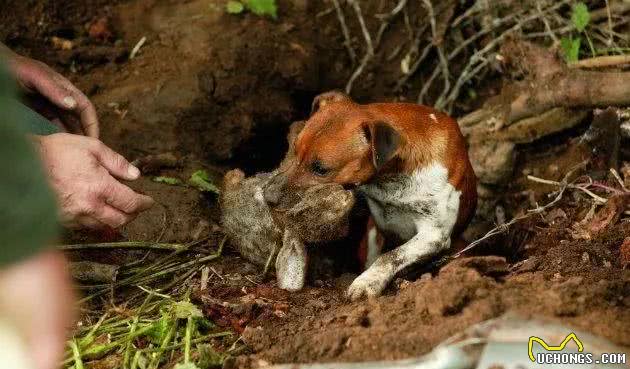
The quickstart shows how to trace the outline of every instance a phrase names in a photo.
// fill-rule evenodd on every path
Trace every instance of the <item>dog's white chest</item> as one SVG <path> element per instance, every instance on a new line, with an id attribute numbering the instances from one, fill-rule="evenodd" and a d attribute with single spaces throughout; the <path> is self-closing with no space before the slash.
<path id="1" fill-rule="evenodd" d="M 377 182 L 364 185 L 360 187 L 360 191 L 366 195 L 371 213 L 379 229 L 383 231 L 396 234 L 405 242 L 423 231 L 440 232 L 442 236 L 449 237 L 458 215 L 460 193 L 448 181 L 448 170 L 438 162 L 428 166 L 417 170 L 410 175 L 397 175 L 382 179 Z"/>

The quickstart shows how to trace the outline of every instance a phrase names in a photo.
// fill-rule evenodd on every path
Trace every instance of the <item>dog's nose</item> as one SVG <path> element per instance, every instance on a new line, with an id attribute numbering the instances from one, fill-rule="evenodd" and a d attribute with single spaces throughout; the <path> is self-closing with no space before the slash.
<path id="1" fill-rule="evenodd" d="M 287 183 L 287 176 L 283 174 L 275 174 L 269 181 L 266 186 L 264 190 L 264 197 L 266 202 L 271 205 L 275 205 L 278 204 L 283 193 L 283 191 Z"/>

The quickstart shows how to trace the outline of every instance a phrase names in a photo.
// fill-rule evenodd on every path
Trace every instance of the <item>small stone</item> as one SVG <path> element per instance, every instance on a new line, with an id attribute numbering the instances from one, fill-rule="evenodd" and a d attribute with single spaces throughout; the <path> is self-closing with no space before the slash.
<path id="1" fill-rule="evenodd" d="M 515 268 L 519 273 L 523 273 L 532 272 L 536 271 L 541 263 L 539 258 L 535 257 L 531 257 L 519 263 L 515 266 Z"/>
<path id="2" fill-rule="evenodd" d="M 590 261 L 590 257 L 588 253 L 586 252 L 585 251 L 582 255 L 582 262 L 585 263 L 589 263 Z"/>
<path id="3" fill-rule="evenodd" d="M 471 144 L 469 151 L 470 158 L 475 172 L 481 183 L 490 184 L 501 184 L 507 182 L 512 174 L 515 163 L 516 155 L 516 146 L 514 143 L 505 141 L 485 141 Z"/>

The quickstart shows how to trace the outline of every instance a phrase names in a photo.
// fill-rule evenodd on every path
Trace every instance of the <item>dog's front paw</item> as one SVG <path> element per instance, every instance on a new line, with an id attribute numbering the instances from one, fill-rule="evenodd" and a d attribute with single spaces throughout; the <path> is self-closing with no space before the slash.
<path id="1" fill-rule="evenodd" d="M 347 297 L 353 301 L 357 300 L 363 297 L 372 297 L 379 296 L 387 286 L 391 279 L 390 274 L 384 271 L 368 269 L 353 281 L 347 291 Z"/>

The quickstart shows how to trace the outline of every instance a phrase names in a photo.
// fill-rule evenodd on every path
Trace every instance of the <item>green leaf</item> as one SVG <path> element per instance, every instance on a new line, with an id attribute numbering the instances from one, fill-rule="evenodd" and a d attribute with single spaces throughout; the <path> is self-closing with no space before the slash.
<path id="1" fill-rule="evenodd" d="M 576 62 L 579 58 L 579 54 L 581 43 L 581 37 L 574 38 L 570 37 L 563 37 L 561 40 L 561 46 L 564 53 L 565 58 L 568 63 Z"/>
<path id="2" fill-rule="evenodd" d="M 273 18 L 273 19 L 277 18 L 277 8 L 275 0 L 245 0 L 245 6 L 253 13 L 260 16 L 269 16 Z"/>
<path id="3" fill-rule="evenodd" d="M 217 194 L 220 192 L 217 186 L 214 185 L 210 180 L 208 173 L 204 170 L 198 170 L 192 174 L 188 182 L 190 185 L 195 187 L 201 191 L 211 192 Z"/>
<path id="4" fill-rule="evenodd" d="M 156 344 L 160 344 L 167 333 L 171 324 L 171 320 L 168 314 L 163 313 L 161 318 L 157 320 L 152 323 L 150 329 L 146 333 L 146 335 L 152 343 Z"/>
<path id="5" fill-rule="evenodd" d="M 227 13 L 232 14 L 239 14 L 243 12 L 244 10 L 244 4 L 239 1 L 229 0 L 226 5 L 226 9 Z"/>
<path id="6" fill-rule="evenodd" d="M 574 25 L 578 32 L 583 32 L 588 24 L 590 20 L 590 14 L 587 6 L 583 2 L 579 2 L 573 6 L 571 18 Z"/>
<path id="7" fill-rule="evenodd" d="M 180 179 L 172 177 L 161 176 L 153 177 L 153 181 L 159 183 L 163 183 L 169 185 L 180 185 L 183 183 Z"/>
<path id="8" fill-rule="evenodd" d="M 202 317 L 203 315 L 200 309 L 195 305 L 190 302 L 186 301 L 181 301 L 173 304 L 173 312 L 176 318 L 181 319 L 185 319 L 189 317 Z"/>

